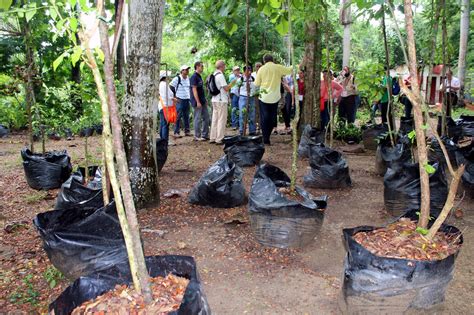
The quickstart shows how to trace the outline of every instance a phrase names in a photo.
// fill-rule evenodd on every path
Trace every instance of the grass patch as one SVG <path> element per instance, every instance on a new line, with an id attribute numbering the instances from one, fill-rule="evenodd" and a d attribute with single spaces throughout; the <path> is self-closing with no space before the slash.
<path id="1" fill-rule="evenodd" d="M 26 202 L 30 204 L 38 202 L 45 199 L 48 193 L 46 192 L 48 191 L 39 191 L 25 197 Z"/>

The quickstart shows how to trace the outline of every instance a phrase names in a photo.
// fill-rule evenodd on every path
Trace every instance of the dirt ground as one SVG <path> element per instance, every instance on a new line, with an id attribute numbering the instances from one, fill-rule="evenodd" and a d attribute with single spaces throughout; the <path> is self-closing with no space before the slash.
<path id="1" fill-rule="evenodd" d="M 342 190 L 308 190 L 315 196 L 327 194 L 329 198 L 322 231 L 307 248 L 286 250 L 266 248 L 256 242 L 250 228 L 246 206 L 229 209 L 216 209 L 189 205 L 185 197 L 175 199 L 163 198 L 160 207 L 141 211 L 139 215 L 145 247 L 146 255 L 173 254 L 189 255 L 195 257 L 211 310 L 216 314 L 340 314 L 337 305 L 341 286 L 344 252 L 341 229 L 361 225 L 381 225 L 391 219 L 383 205 L 383 179 L 374 173 L 375 158 L 373 151 L 357 154 L 346 154 L 354 187 Z M 18 134 L 0 140 L 0 265 L 2 269 L 0 277 L 0 314 L 44 313 L 49 305 L 69 283 L 62 278 L 51 290 L 44 272 L 51 266 L 32 222 L 36 214 L 53 208 L 58 190 L 38 193 L 27 185 L 21 163 L 20 150 L 27 139 L 24 135 Z M 474 201 L 466 196 L 459 206 L 465 215 L 461 218 L 449 218 L 450 222 L 464 232 L 464 245 L 457 259 L 455 275 L 447 293 L 444 314 L 472 314 L 474 307 L 474 244 Z M 161 195 L 172 189 L 191 189 L 206 169 L 223 154 L 222 147 L 214 144 L 193 142 L 191 137 L 176 140 L 177 146 L 170 147 L 168 160 L 161 174 Z M 272 146 L 267 147 L 263 160 L 290 172 L 291 161 L 290 136 L 272 135 Z M 68 149 L 74 166 L 83 163 L 84 139 L 77 138 L 72 141 L 47 141 L 47 149 Z M 98 157 L 101 149 L 100 137 L 92 137 L 89 141 L 92 153 Z M 299 161 L 298 182 L 302 186 L 302 178 L 308 169 L 308 161 Z M 253 167 L 245 169 L 244 181 L 248 192 L 254 171 Z M 227 224 L 234 218 L 239 218 L 243 224 Z M 10 232 L 12 222 L 24 222 Z"/>

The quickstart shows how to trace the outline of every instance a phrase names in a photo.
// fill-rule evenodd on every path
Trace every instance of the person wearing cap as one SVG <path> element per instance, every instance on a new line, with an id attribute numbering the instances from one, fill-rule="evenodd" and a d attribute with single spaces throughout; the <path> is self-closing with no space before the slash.
<path id="1" fill-rule="evenodd" d="M 269 55 L 265 55 L 263 59 L 264 64 L 257 73 L 255 85 L 261 89 L 261 92 L 259 97 L 259 101 L 261 120 L 261 127 L 263 136 L 264 144 L 270 145 L 270 137 L 272 130 L 276 124 L 277 120 L 278 103 L 281 98 L 281 94 L 280 90 L 281 86 L 281 81 L 283 76 L 291 74 L 292 68 L 277 64 L 274 63 L 273 56 Z"/>
<path id="2" fill-rule="evenodd" d="M 173 145 L 175 144 L 169 141 L 169 122 L 166 121 L 164 114 L 163 108 L 165 107 L 172 106 L 177 100 L 173 97 L 173 93 L 170 88 L 166 80 L 168 74 L 164 71 L 160 71 L 159 95 L 159 101 L 158 105 L 160 118 L 160 138 L 167 140 L 169 145 Z"/>
<path id="3" fill-rule="evenodd" d="M 255 78 L 252 74 L 252 66 L 244 66 L 244 73 L 238 82 L 239 90 L 239 131 L 242 136 L 244 132 L 244 119 L 248 121 L 249 135 L 251 136 L 256 134 L 255 113 L 255 109 L 254 96 L 256 92 L 255 82 Z M 244 109 L 247 105 L 247 99 L 248 101 L 248 110 L 247 114 L 244 113 Z M 247 84 L 249 89 L 247 92 Z"/>
<path id="4" fill-rule="evenodd" d="M 195 73 L 190 77 L 191 91 L 191 104 L 194 109 L 194 141 L 205 141 L 209 139 L 209 114 L 206 100 L 205 96 L 203 78 L 202 80 L 201 74 L 203 71 L 204 66 L 201 61 L 197 61 L 194 65 Z"/>
<path id="5" fill-rule="evenodd" d="M 180 74 L 174 78 L 170 84 L 174 93 L 174 95 L 177 99 L 176 107 L 178 115 L 177 120 L 175 126 L 174 135 L 175 139 L 180 137 L 181 118 L 183 120 L 184 126 L 185 136 L 190 136 L 190 126 L 189 122 L 190 104 L 190 81 L 188 76 L 190 67 L 186 65 L 182 65 L 180 69 Z"/>
<path id="6" fill-rule="evenodd" d="M 239 123 L 239 112 L 238 114 L 239 106 L 239 90 L 238 86 L 233 86 L 230 91 L 231 109 L 231 125 L 234 130 L 237 130 Z M 240 67 L 238 66 L 234 66 L 232 70 L 233 70 L 233 72 L 229 77 L 229 82 L 233 81 L 233 80 L 237 79 L 237 80 L 241 78 Z"/>
<path id="7" fill-rule="evenodd" d="M 254 99 L 255 105 L 255 112 L 256 130 L 257 130 L 256 133 L 258 133 L 260 129 L 260 115 L 259 102 L 258 98 L 255 97 Z M 255 79 L 257 76 L 257 74 L 262 65 L 262 63 L 260 62 L 256 62 L 255 65 L 254 72 L 252 72 L 252 75 Z"/>
<path id="8" fill-rule="evenodd" d="M 216 71 L 213 73 L 214 75 L 216 86 L 219 89 L 220 93 L 212 97 L 212 117 L 210 137 L 210 143 L 222 144 L 222 141 L 224 137 L 227 120 L 228 111 L 227 107 L 229 103 L 229 92 L 236 83 L 236 78 L 227 85 L 226 79 L 224 73 L 226 66 L 224 60 L 218 60 L 216 63 Z"/>

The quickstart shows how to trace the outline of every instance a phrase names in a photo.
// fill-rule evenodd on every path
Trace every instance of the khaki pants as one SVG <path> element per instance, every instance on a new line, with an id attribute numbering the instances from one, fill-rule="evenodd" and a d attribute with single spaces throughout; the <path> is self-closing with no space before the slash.
<path id="1" fill-rule="evenodd" d="M 212 117 L 210 137 L 211 141 L 221 142 L 224 138 L 228 112 L 227 108 L 228 106 L 228 102 L 212 102 Z"/>

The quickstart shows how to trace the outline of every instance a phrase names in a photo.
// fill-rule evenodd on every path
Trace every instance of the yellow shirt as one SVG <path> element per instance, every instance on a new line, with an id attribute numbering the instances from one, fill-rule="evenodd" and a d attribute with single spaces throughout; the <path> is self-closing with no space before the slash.
<path id="1" fill-rule="evenodd" d="M 267 62 L 258 70 L 255 85 L 266 91 L 266 93 L 261 93 L 259 98 L 262 102 L 271 104 L 276 103 L 280 100 L 281 96 L 280 89 L 281 83 L 281 79 L 284 75 L 288 75 L 292 73 L 292 68 L 270 62 Z"/>

